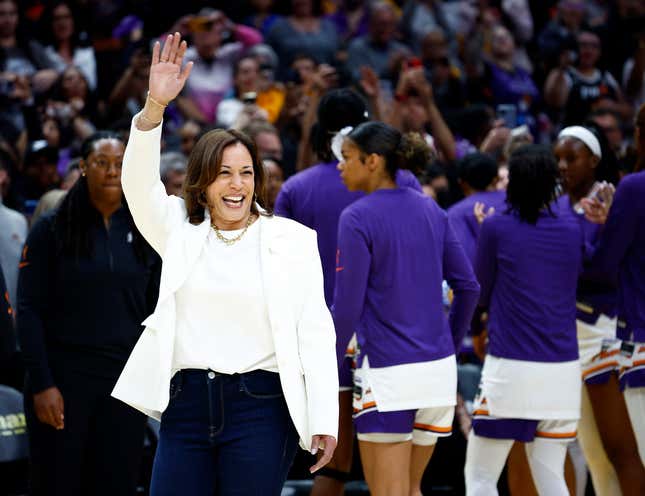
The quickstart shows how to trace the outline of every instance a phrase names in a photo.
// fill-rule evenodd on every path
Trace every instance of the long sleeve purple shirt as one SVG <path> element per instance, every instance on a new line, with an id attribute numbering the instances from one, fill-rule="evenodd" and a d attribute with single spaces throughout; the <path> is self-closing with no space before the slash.
<path id="1" fill-rule="evenodd" d="M 563 195 L 557 201 L 558 211 L 568 211 L 579 221 L 583 239 L 585 268 L 579 276 L 577 288 L 577 319 L 595 325 L 601 313 L 614 318 L 617 313 L 617 293 L 616 286 L 610 281 L 599 279 L 591 263 L 590 257 L 593 253 L 598 242 L 602 229 L 599 225 L 592 223 L 585 218 L 584 214 L 579 214 L 574 211 L 568 195 Z"/>
<path id="2" fill-rule="evenodd" d="M 592 265 L 610 276 L 618 275 L 618 308 L 619 318 L 626 324 L 617 328 L 617 336 L 622 339 L 629 339 L 639 342 L 645 342 L 645 171 L 626 176 L 618 186 L 610 212 L 592 260 Z"/>
<path id="3" fill-rule="evenodd" d="M 365 195 L 361 192 L 349 192 L 345 186 L 337 169 L 338 162 L 332 162 L 315 165 L 289 178 L 283 185 L 277 198 L 274 210 L 277 215 L 295 220 L 316 231 L 318 236 L 318 245 L 323 270 L 325 298 L 328 306 L 332 304 L 334 292 L 338 224 L 341 213 L 346 207 Z M 408 187 L 421 191 L 421 186 L 412 173 L 400 170 L 397 176 L 397 184 L 401 187 Z"/>
<path id="4" fill-rule="evenodd" d="M 337 350 L 339 361 L 343 358 L 350 337 L 356 332 L 362 356 L 369 355 L 370 367 L 379 367 L 436 360 L 455 353 L 470 323 L 480 290 L 470 264 L 448 221 L 446 213 L 431 199 L 408 187 L 376 191 L 346 208 L 342 213 L 339 224 L 335 295 L 332 310 L 337 333 Z M 445 278 L 455 293 L 450 315 L 447 319 L 442 306 L 442 282 Z"/>
<path id="5" fill-rule="evenodd" d="M 486 211 L 492 206 L 496 213 L 502 213 L 505 208 L 505 201 L 506 193 L 503 191 L 482 191 L 473 194 L 456 203 L 447 210 L 449 221 L 469 260 L 474 263 L 476 254 L 477 242 L 481 227 L 474 214 L 474 207 L 477 202 L 483 203 Z"/>
<path id="6" fill-rule="evenodd" d="M 524 222 L 514 213 L 495 214 L 483 222 L 479 239 L 474 271 L 481 286 L 480 304 L 489 308 L 489 352 L 496 357 L 539 362 L 560 362 L 578 359 L 578 349 L 576 333 L 576 288 L 582 262 L 583 240 L 579 222 L 569 210 L 562 211 L 553 205 L 554 216 L 543 212 L 535 225 Z"/>

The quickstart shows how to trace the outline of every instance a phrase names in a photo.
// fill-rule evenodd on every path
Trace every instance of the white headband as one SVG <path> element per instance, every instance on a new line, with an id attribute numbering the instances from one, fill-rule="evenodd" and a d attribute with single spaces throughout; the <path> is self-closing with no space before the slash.
<path id="1" fill-rule="evenodd" d="M 573 137 L 578 139 L 584 143 L 589 148 L 593 154 L 599 158 L 602 158 L 602 154 L 600 144 L 596 136 L 586 128 L 581 126 L 571 126 L 563 129 L 558 136 L 558 140 L 565 137 Z"/>
<path id="2" fill-rule="evenodd" d="M 342 129 L 334 135 L 331 141 L 331 149 L 336 159 L 340 162 L 343 160 L 342 153 L 342 144 L 345 138 L 353 129 L 350 125 Z"/>

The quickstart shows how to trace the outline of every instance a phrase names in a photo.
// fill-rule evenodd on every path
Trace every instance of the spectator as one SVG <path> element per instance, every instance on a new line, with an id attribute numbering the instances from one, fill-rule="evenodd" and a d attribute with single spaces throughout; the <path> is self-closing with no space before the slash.
<path id="1" fill-rule="evenodd" d="M 188 158 L 198 139 L 202 131 L 201 126 L 195 121 L 187 120 L 179 130 L 180 143 L 181 151 L 186 158 Z"/>
<path id="2" fill-rule="evenodd" d="M 123 116 L 132 117 L 141 110 L 144 105 L 149 75 L 150 57 L 149 51 L 142 47 L 135 50 L 130 58 L 129 64 L 113 88 L 108 99 L 110 116 Z"/>
<path id="3" fill-rule="evenodd" d="M 164 152 L 160 158 L 160 174 L 161 180 L 164 185 L 168 195 L 182 196 L 184 180 L 185 180 L 188 160 L 182 153 L 176 152 Z"/>
<path id="4" fill-rule="evenodd" d="M 271 210 L 273 210 L 278 195 L 284 181 L 284 175 L 281 163 L 275 158 L 264 158 L 263 163 L 267 176 L 267 186 L 266 191 L 268 206 Z"/>
<path id="5" fill-rule="evenodd" d="M 597 67 L 601 53 L 601 42 L 599 36 L 589 31 L 583 31 L 578 34 L 577 39 L 579 54 L 576 65 L 572 66 L 566 55 L 562 58 L 560 66 L 550 72 L 545 84 L 544 91 L 545 101 L 556 110 L 562 110 L 564 114 L 564 125 L 581 124 L 592 110 L 603 108 L 615 111 L 624 119 L 630 118 L 633 110 L 625 101 L 619 85 L 610 73 Z"/>
<path id="6" fill-rule="evenodd" d="M 267 159 L 272 158 L 277 160 L 282 168 L 281 162 L 283 155 L 283 151 L 279 133 L 277 129 L 269 123 L 261 121 L 255 121 L 241 130 L 254 141 L 257 147 L 259 155 L 261 159 Z"/>
<path id="7" fill-rule="evenodd" d="M 622 120 L 617 113 L 607 109 L 599 109 L 591 113 L 589 117 L 591 121 L 595 123 L 603 132 L 611 149 L 618 158 L 623 157 L 625 153 L 625 147 L 624 136 L 621 124 Z"/>
<path id="8" fill-rule="evenodd" d="M 127 207 L 123 204 L 120 175 L 124 144 L 115 134 L 98 133 L 84 142 L 81 166 L 84 175 L 69 192 L 58 209 L 42 217 L 29 234 L 21 263 L 17 307 L 19 336 L 27 371 L 25 394 L 25 410 L 29 435 L 31 462 L 31 494 L 57 496 L 76 494 L 135 495 L 146 418 L 110 396 L 117 377 L 141 332 L 140 322 L 151 312 L 157 297 L 160 262 L 137 230 Z"/>
<path id="9" fill-rule="evenodd" d="M 451 58 L 445 34 L 439 27 L 426 34 L 421 43 L 421 58 L 426 72 L 426 76 L 431 83 L 435 100 L 438 107 L 444 115 L 448 112 L 455 112 L 464 107 L 466 102 L 466 95 L 462 72 L 457 63 Z"/>
<path id="10" fill-rule="evenodd" d="M 278 58 L 274 51 L 269 45 L 263 44 L 258 44 L 248 50 L 248 55 L 253 57 L 259 62 L 259 76 L 258 91 L 256 103 L 267 112 L 267 120 L 272 124 L 276 122 L 279 117 L 284 105 L 286 94 L 286 90 L 283 84 L 275 80 L 275 75 L 278 65 Z"/>
<path id="11" fill-rule="evenodd" d="M 348 49 L 347 70 L 355 81 L 360 80 L 360 67 L 366 65 L 373 69 L 380 79 L 389 79 L 394 76 L 393 72 L 399 58 L 412 56 L 410 50 L 404 45 L 394 39 L 396 27 L 396 15 L 392 6 L 384 1 L 378 1 L 371 6 L 369 12 L 369 30 L 367 34 L 356 39 L 350 43 Z"/>
<path id="12" fill-rule="evenodd" d="M 335 12 L 326 17 L 335 25 L 341 46 L 345 46 L 355 38 L 368 34 L 369 17 L 368 12 L 368 3 L 364 0 L 342 0 Z"/>
<path id="13" fill-rule="evenodd" d="M 61 136 L 60 147 L 72 146 L 78 148 L 81 142 L 95 131 L 94 123 L 97 117 L 96 101 L 82 72 L 74 66 L 69 66 L 62 73 L 46 96 L 46 103 L 44 112 L 47 117 L 54 118 L 58 124 Z"/>
<path id="14" fill-rule="evenodd" d="M 548 24 L 538 36 L 537 43 L 539 51 L 544 57 L 544 69 L 549 70 L 555 66 L 559 65 L 561 60 L 570 56 L 570 53 L 576 50 L 576 37 L 584 26 L 586 15 L 586 2 L 583 0 L 559 0 L 557 7 L 557 13 L 554 19 L 550 20 Z"/>
<path id="15" fill-rule="evenodd" d="M 516 44 L 510 31 L 502 25 L 498 25 L 493 28 L 492 33 L 490 60 L 484 62 L 484 70 L 481 81 L 475 80 L 474 96 L 481 90 L 483 91 L 478 98 L 495 106 L 502 105 L 512 105 L 515 109 L 515 122 L 506 124 L 512 127 L 526 123 L 529 115 L 529 110 L 532 105 L 539 97 L 539 91 L 528 72 L 515 64 Z"/>
<path id="16" fill-rule="evenodd" d="M 428 32 L 437 28 L 441 28 L 446 34 L 450 44 L 453 44 L 454 40 L 446 15 L 444 2 L 433 0 L 407 0 L 403 6 L 402 18 L 400 23 L 404 35 L 406 39 L 410 40 L 412 47 L 416 50 L 420 48 L 423 39 Z"/>
<path id="17" fill-rule="evenodd" d="M 177 104 L 185 118 L 194 120 L 202 124 L 211 124 L 215 122 L 218 104 L 233 88 L 233 62 L 248 48 L 262 41 L 262 35 L 253 28 L 233 23 L 221 11 L 207 7 L 202 9 L 192 23 L 187 23 L 191 27 L 194 44 L 187 50 L 186 59 L 194 62 L 193 71 L 182 96 L 178 99 Z M 228 33 L 236 39 L 230 43 L 224 43 Z"/>
<path id="18" fill-rule="evenodd" d="M 9 208 L 2 204 L 2 197 L 6 195 L 10 182 L 11 159 L 5 151 L 1 149 L 0 154 L 0 227 L 0 268 L 3 270 L 9 301 L 16 303 L 16 292 L 18 277 L 18 266 L 20 259 L 23 244 L 27 236 L 27 222 L 23 215 L 16 211 Z"/>
<path id="19" fill-rule="evenodd" d="M 292 15 L 275 22 L 267 37 L 266 42 L 273 47 L 277 54 L 279 59 L 278 79 L 284 79 L 296 56 L 300 53 L 306 53 L 319 63 L 333 64 L 339 44 L 338 36 L 334 26 L 329 20 L 322 18 L 321 0 L 291 0 Z"/>
<path id="20" fill-rule="evenodd" d="M 253 10 L 253 14 L 244 19 L 244 24 L 258 30 L 265 37 L 267 36 L 270 30 L 277 20 L 281 18 L 280 16 L 272 12 L 274 0 L 251 0 L 250 3 Z"/>
<path id="21" fill-rule="evenodd" d="M 260 74 L 258 61 L 253 56 L 244 56 L 234 63 L 234 92 L 232 96 L 221 101 L 218 107 L 216 120 L 218 127 L 226 128 L 235 127 L 239 127 L 238 120 L 243 116 L 250 120 L 266 120 L 269 114 L 256 103 L 258 95 Z"/>
<path id="22" fill-rule="evenodd" d="M 422 134 L 434 147 L 442 161 L 451 162 L 456 158 L 456 146 L 454 137 L 438 109 L 435 102 L 432 87 L 426 79 L 422 68 L 418 67 L 405 70 L 400 77 L 395 96 L 395 100 L 391 120 L 396 127 L 408 132 L 416 132 Z"/>
<path id="23" fill-rule="evenodd" d="M 52 85 L 58 74 L 54 69 L 54 62 L 50 60 L 41 44 L 22 35 L 18 30 L 19 19 L 18 12 L 18 4 L 16 0 L 0 0 L 0 84 L 0 102 L 2 106 L 0 113 L 0 121 L 3 121 L 11 133 L 10 140 L 16 140 L 26 125 L 21 106 L 33 102 L 31 89 L 32 84 L 37 91 L 43 91 Z"/>
<path id="24" fill-rule="evenodd" d="M 627 97 L 636 109 L 645 102 L 645 28 L 638 36 L 637 48 L 633 56 L 628 59 L 624 65 L 622 74 L 623 78 L 623 85 Z"/>
<path id="25" fill-rule="evenodd" d="M 45 140 L 38 140 L 29 144 L 25 158 L 22 173 L 14 180 L 14 189 L 19 202 L 19 209 L 28 215 L 32 214 L 40 197 L 48 191 L 57 187 L 60 183 L 60 177 L 57 170 L 58 156 L 58 150 L 48 145 Z"/>
<path id="26" fill-rule="evenodd" d="M 75 65 L 83 74 L 88 83 L 89 87 L 92 91 L 96 90 L 97 82 L 96 62 L 94 50 L 90 43 L 86 33 L 77 31 L 72 4 L 67 1 L 57 1 L 49 5 L 43 17 L 43 27 L 45 31 L 48 44 L 45 49 L 50 59 L 54 61 L 56 70 L 62 72 L 68 65 Z"/>

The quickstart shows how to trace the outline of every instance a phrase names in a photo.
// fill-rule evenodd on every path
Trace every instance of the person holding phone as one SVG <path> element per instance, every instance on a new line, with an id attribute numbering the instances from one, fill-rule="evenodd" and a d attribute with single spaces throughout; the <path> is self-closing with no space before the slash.
<path id="1" fill-rule="evenodd" d="M 218 104 L 216 123 L 220 127 L 224 128 L 235 127 L 239 130 L 254 120 L 267 120 L 269 114 L 256 104 L 260 80 L 260 65 L 256 58 L 248 55 L 237 60 L 234 65 L 234 94 Z"/>
<path id="2" fill-rule="evenodd" d="M 182 91 L 194 64 L 190 61 L 182 68 L 188 46 L 178 33 L 168 36 L 162 48 L 158 42 L 154 46 L 150 71 L 149 94 L 144 109 L 133 120 L 123 167 L 123 188 L 138 228 L 162 258 L 164 270 L 155 312 L 144 321 L 145 329 L 126 364 L 112 394 L 129 405 L 162 421 L 149 492 L 153 496 L 232 494 L 279 495 L 299 444 L 312 452 L 325 451 L 311 471 L 321 469 L 334 454 L 338 432 L 337 373 L 334 355 L 335 338 L 332 318 L 324 302 L 323 279 L 315 232 L 293 221 L 274 216 L 265 208 L 266 174 L 252 139 L 235 130 L 213 130 L 203 135 L 192 150 L 188 162 L 183 198 L 167 195 L 159 176 L 160 144 L 164 109 Z"/>
<path id="3" fill-rule="evenodd" d="M 641 494 L 645 487 L 645 470 L 640 462 L 637 445 L 629 420 L 629 414 L 619 387 L 617 356 L 620 352 L 621 342 L 616 337 L 618 295 L 614 283 L 597 280 L 591 266 L 579 276 L 576 301 L 577 317 L 576 321 L 582 376 L 585 386 L 582 391 L 583 401 L 578 436 L 594 482 L 594 488 L 598 494 L 609 495 L 621 490 L 623 495 Z M 601 228 L 584 218 L 581 202 L 583 198 L 596 196 L 602 181 L 617 183 L 618 173 L 615 161 L 610 161 L 611 151 L 603 136 L 586 127 L 572 126 L 560 131 L 554 150 L 560 171 L 563 194 L 558 201 L 559 209 L 573 212 L 581 224 L 585 244 L 591 253 L 601 234 Z"/>
<path id="4" fill-rule="evenodd" d="M 194 67 L 191 78 L 187 82 L 184 92 L 177 98 L 177 106 L 185 117 L 201 124 L 212 124 L 216 122 L 218 105 L 234 88 L 233 64 L 242 55 L 245 50 L 261 42 L 263 37 L 258 31 L 250 27 L 234 23 L 224 15 L 222 11 L 205 6 L 196 16 L 187 16 L 179 20 L 175 26 L 176 30 L 192 35 L 193 44 L 186 53 L 186 61 L 193 61 Z"/>

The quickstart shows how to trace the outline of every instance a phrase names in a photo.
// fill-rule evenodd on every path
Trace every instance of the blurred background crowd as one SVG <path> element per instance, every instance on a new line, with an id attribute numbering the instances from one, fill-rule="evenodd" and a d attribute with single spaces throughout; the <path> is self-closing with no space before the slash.
<path id="1" fill-rule="evenodd" d="M 595 130 L 611 152 L 612 168 L 623 175 L 633 171 L 638 161 L 632 137 L 639 107 L 645 102 L 645 1 L 636 0 L 243 0 L 238 2 L 115 0 L 26 1 L 0 0 L 0 264 L 6 285 L 4 304 L 15 302 L 20 257 L 29 228 L 38 216 L 55 206 L 80 176 L 81 144 L 97 130 L 111 130 L 127 138 L 132 118 L 145 104 L 152 43 L 176 30 L 190 43 L 186 58 L 195 62 L 186 88 L 165 112 L 160 175 L 169 194 L 181 194 L 188 156 L 201 134 L 216 127 L 241 129 L 254 139 L 268 174 L 269 200 L 273 206 L 285 179 L 322 160 L 313 152 L 321 138 L 316 113 L 320 99 L 331 89 L 351 87 L 366 100 L 371 118 L 387 122 L 402 131 L 420 132 L 437 153 L 418 178 L 424 192 L 447 209 L 479 184 L 459 162 L 477 151 L 492 155 L 498 166 L 497 188 L 505 189 L 507 159 L 514 150 L 529 142 L 551 145 L 562 127 L 579 123 Z M 18 352 L 0 364 L 1 382 L 21 390 L 23 373 Z"/>

